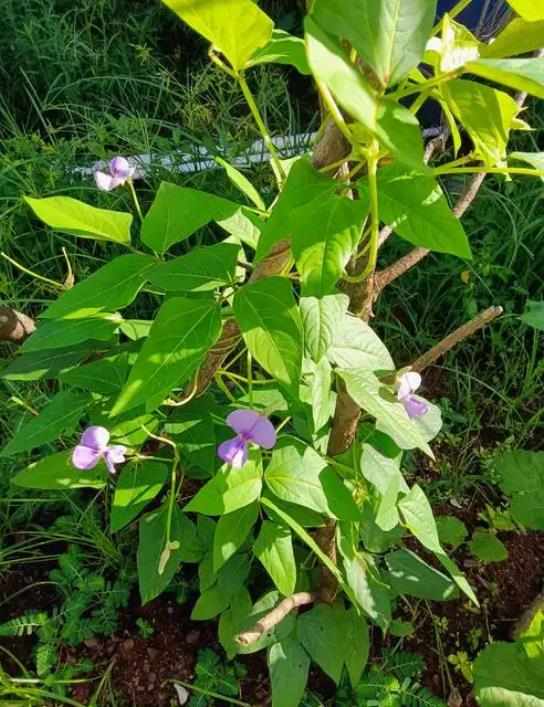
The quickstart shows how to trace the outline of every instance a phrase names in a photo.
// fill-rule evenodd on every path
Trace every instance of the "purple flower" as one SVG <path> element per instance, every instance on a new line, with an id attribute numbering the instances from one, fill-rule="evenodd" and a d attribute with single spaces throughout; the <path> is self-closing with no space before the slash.
<path id="1" fill-rule="evenodd" d="M 109 162 L 109 174 L 101 171 L 95 171 L 93 175 L 97 186 L 100 190 L 106 191 L 110 191 L 118 186 L 124 185 L 128 179 L 132 177 L 135 171 L 135 167 L 131 167 L 127 159 L 121 156 L 117 156 Z"/>
<path id="2" fill-rule="evenodd" d="M 246 462 L 248 458 L 248 444 L 251 442 L 266 449 L 270 449 L 276 444 L 276 433 L 273 425 L 266 417 L 248 409 L 239 409 L 230 413 L 226 419 L 227 424 L 236 432 L 237 436 L 220 444 L 217 451 L 220 458 L 234 468 L 241 468 Z"/>
<path id="3" fill-rule="evenodd" d="M 397 381 L 397 398 L 403 405 L 409 417 L 413 419 L 420 418 L 429 411 L 429 404 L 424 400 L 414 394 L 421 384 L 421 376 L 418 372 L 408 371 L 400 376 Z"/>
<path id="4" fill-rule="evenodd" d="M 125 461 L 126 447 L 119 445 L 108 445 L 110 434 L 106 428 L 99 426 L 91 426 L 84 431 L 81 438 L 80 444 L 74 448 L 72 456 L 72 465 L 78 469 L 86 470 L 94 468 L 103 457 L 110 473 L 115 474 L 115 464 L 121 463 Z"/>

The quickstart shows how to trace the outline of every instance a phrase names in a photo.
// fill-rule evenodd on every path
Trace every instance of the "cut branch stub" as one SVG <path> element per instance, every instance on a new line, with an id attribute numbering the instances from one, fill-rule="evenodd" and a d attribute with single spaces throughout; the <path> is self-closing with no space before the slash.
<path id="1" fill-rule="evenodd" d="M 33 319 L 26 315 L 11 308 L 0 306 L 0 341 L 4 341 L 19 344 L 23 343 L 27 337 L 36 330 L 36 325 Z"/>

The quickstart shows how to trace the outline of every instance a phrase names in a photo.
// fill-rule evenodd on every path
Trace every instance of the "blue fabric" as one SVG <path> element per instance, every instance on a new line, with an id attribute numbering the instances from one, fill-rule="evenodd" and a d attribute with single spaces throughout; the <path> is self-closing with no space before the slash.
<path id="1" fill-rule="evenodd" d="M 466 9 L 456 17 L 456 21 L 460 22 L 470 29 L 474 29 L 478 24 L 480 17 L 485 5 L 485 0 L 473 0 Z M 458 0 L 439 0 L 437 8 L 437 20 L 445 13 L 448 12 L 457 4 Z M 501 0 L 491 0 L 488 7 L 488 12 L 494 10 L 501 2 Z"/>

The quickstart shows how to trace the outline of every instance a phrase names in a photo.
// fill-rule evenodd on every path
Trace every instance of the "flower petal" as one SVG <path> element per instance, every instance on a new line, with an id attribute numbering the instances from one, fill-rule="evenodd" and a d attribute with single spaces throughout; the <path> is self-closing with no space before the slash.
<path id="1" fill-rule="evenodd" d="M 250 440 L 254 443 L 266 449 L 271 449 L 276 443 L 276 432 L 274 427 L 270 420 L 264 416 L 260 415 L 248 433 L 247 433 Z"/>
<path id="2" fill-rule="evenodd" d="M 110 433 L 105 427 L 99 426 L 91 426 L 84 431 L 81 438 L 81 445 L 100 451 L 105 449 L 110 439 Z"/>
<path id="3" fill-rule="evenodd" d="M 126 447 L 122 445 L 111 445 L 107 447 L 105 453 L 105 457 L 106 455 L 115 463 L 123 463 L 125 460 L 125 455 L 127 451 Z"/>
<path id="4" fill-rule="evenodd" d="M 110 173 L 113 177 L 120 178 L 125 180 L 133 175 L 134 169 L 130 165 L 127 159 L 121 156 L 117 156 L 109 162 L 109 167 Z"/>
<path id="5" fill-rule="evenodd" d="M 238 437 L 236 437 L 220 444 L 217 451 L 219 457 L 225 462 L 229 464 L 234 468 L 242 468 L 248 459 L 248 446 L 246 442 Z"/>
<path id="6" fill-rule="evenodd" d="M 397 399 L 402 400 L 406 398 L 417 390 L 421 384 L 421 376 L 419 373 L 412 371 L 408 371 L 400 376 L 398 382 Z"/>
<path id="7" fill-rule="evenodd" d="M 229 414 L 226 419 L 226 423 L 239 435 L 248 435 L 255 424 L 262 416 L 252 410 L 246 409 L 238 409 Z"/>
<path id="8" fill-rule="evenodd" d="M 429 404 L 424 400 L 414 395 L 410 395 L 403 399 L 402 402 L 407 413 L 410 418 L 415 419 L 419 418 L 426 414 L 429 410 Z"/>
<path id="9" fill-rule="evenodd" d="M 72 465 L 78 469 L 85 470 L 94 468 L 99 462 L 101 455 L 99 451 L 83 445 L 77 445 L 74 449 L 72 455 Z"/>
<path id="10" fill-rule="evenodd" d="M 94 179 L 97 186 L 100 190 L 105 191 L 110 191 L 119 185 L 119 180 L 111 175 L 105 173 L 97 170 L 93 174 Z"/>

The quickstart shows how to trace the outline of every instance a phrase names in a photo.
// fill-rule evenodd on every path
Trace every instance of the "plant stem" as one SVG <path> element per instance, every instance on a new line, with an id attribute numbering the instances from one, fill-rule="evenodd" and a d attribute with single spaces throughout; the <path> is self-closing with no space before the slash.
<path id="1" fill-rule="evenodd" d="M 262 136 L 264 142 L 269 152 L 277 173 L 278 185 L 281 187 L 286 177 L 284 169 L 282 165 L 276 149 L 253 96 L 243 74 L 237 74 L 236 77 L 254 119 Z"/>
<path id="2" fill-rule="evenodd" d="M 322 99 L 323 103 L 334 122 L 346 140 L 351 144 L 352 140 L 352 136 L 341 112 L 328 88 L 322 80 L 315 78 L 315 82 Z"/>
<path id="3" fill-rule="evenodd" d="M 434 87 L 456 78 L 461 75 L 462 71 L 461 69 L 457 69 L 457 70 L 441 74 L 440 74 L 418 84 L 411 84 L 405 89 L 400 90 L 392 95 L 391 98 L 395 100 L 417 93 L 425 92 Z"/>
<path id="4" fill-rule="evenodd" d="M 446 166 L 436 168 L 434 171 L 435 176 L 441 175 L 472 174 L 478 174 L 482 173 L 489 174 L 499 174 L 508 175 L 512 174 L 523 175 L 538 177 L 544 177 L 544 170 L 537 170 L 530 168 L 518 168 L 514 167 L 510 168 L 489 167 L 483 166 L 469 167 L 457 169 L 449 169 L 447 165 Z"/>
<path id="5" fill-rule="evenodd" d="M 55 288 L 56 289 L 64 291 L 66 288 L 63 284 L 50 279 L 37 273 L 36 273 L 22 265 L 2 251 L 0 255 L 2 257 L 13 265 L 18 269 L 28 275 L 37 280 L 45 283 Z"/>
<path id="6" fill-rule="evenodd" d="M 135 190 L 134 185 L 131 179 L 127 179 L 127 184 L 131 193 L 135 207 L 136 211 L 141 222 L 143 222 L 144 217 L 142 212 L 138 198 Z"/>

